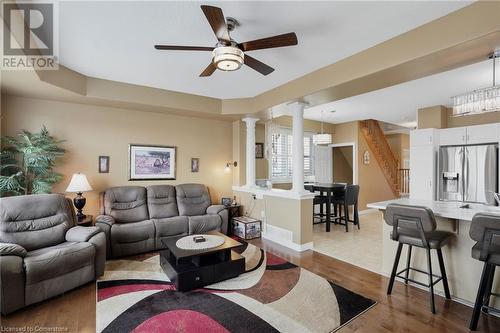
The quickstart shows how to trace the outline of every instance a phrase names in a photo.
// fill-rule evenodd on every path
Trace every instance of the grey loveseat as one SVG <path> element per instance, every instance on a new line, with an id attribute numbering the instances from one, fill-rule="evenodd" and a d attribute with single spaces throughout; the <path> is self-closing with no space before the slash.
<path id="1" fill-rule="evenodd" d="M 71 202 L 61 194 L 38 194 L 13 197 L 0 198 L 0 260 L 1 310 L 2 314 L 7 314 L 23 307 L 55 296 L 95 279 L 103 274 L 106 255 L 105 235 L 96 227 L 87 227 L 75 226 L 75 217 Z"/>
<path id="2" fill-rule="evenodd" d="M 112 187 L 101 194 L 101 214 L 96 219 L 96 225 L 106 234 L 108 258 L 114 258 L 157 250 L 165 248 L 161 240 L 172 237 L 216 230 L 227 234 L 228 212 L 223 205 L 212 205 L 207 187 L 201 184 L 183 184 L 178 186 L 166 185 L 154 185 L 146 187 L 132 186 Z"/>

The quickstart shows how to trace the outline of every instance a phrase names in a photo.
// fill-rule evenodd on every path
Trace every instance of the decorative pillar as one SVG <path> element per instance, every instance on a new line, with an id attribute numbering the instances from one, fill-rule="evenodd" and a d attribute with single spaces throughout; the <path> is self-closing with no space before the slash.
<path id="1" fill-rule="evenodd" d="M 242 119 L 246 124 L 246 183 L 245 187 L 251 188 L 256 187 L 256 175 L 255 144 L 255 124 L 260 119 L 256 118 L 248 117 Z"/>
<path id="2" fill-rule="evenodd" d="M 303 116 L 305 105 L 303 102 L 295 102 L 288 105 L 293 118 L 292 129 L 292 138 L 293 136 L 292 145 L 292 191 L 301 194 L 305 192 L 304 185 L 304 120 Z"/>

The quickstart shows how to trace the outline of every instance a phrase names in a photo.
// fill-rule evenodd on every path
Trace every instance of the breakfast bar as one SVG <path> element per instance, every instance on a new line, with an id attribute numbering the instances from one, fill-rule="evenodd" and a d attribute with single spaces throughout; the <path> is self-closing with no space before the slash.
<path id="1" fill-rule="evenodd" d="M 472 219 L 475 214 L 481 212 L 486 212 L 500 215 L 500 207 L 471 203 L 421 200 L 402 198 L 393 200 L 371 203 L 367 207 L 380 210 L 383 214 L 388 204 L 393 203 L 415 206 L 425 206 L 432 210 L 436 218 L 437 227 L 439 230 L 452 231 L 455 235 L 448 246 L 443 249 L 443 253 L 451 294 L 454 299 L 468 304 L 474 303 L 483 267 L 483 263 L 471 257 L 471 249 L 475 243 L 469 236 L 469 230 Z M 383 249 L 382 272 L 386 277 L 390 275 L 398 243 L 390 238 L 392 227 L 384 223 L 383 230 Z M 426 255 L 423 249 L 415 249 L 412 257 L 411 266 L 426 271 Z M 493 291 L 498 293 L 500 289 L 500 274 L 496 274 L 493 286 Z M 411 272 L 412 278 L 418 281 L 426 282 L 427 277 L 423 274 Z M 433 271 L 439 272 L 438 261 L 433 259 Z M 438 283 L 435 288 L 437 292 L 443 294 L 442 284 Z M 492 306 L 500 307 L 500 300 L 493 298 Z M 403 267 L 405 263 L 401 260 L 399 266 Z M 404 251 L 402 258 L 407 257 Z"/>

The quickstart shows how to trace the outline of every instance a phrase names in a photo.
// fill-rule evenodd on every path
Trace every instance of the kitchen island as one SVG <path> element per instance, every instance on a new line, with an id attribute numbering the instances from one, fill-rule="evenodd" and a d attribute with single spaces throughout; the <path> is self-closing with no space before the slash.
<path id="1" fill-rule="evenodd" d="M 384 212 L 388 204 L 395 203 L 416 206 L 425 206 L 431 209 L 436 215 L 437 229 L 455 232 L 455 236 L 443 250 L 443 254 L 451 292 L 453 298 L 470 305 L 474 303 L 484 263 L 471 258 L 471 248 L 475 243 L 469 236 L 469 230 L 472 218 L 476 213 L 487 212 L 500 215 L 500 207 L 469 203 L 469 208 L 459 208 L 465 204 L 461 202 L 448 202 L 402 198 L 393 200 L 371 203 L 366 206 L 370 208 L 377 209 Z M 383 230 L 383 247 L 382 274 L 390 276 L 398 243 L 390 238 L 391 227 L 384 223 Z M 425 250 L 413 247 L 411 266 L 427 271 Z M 493 292 L 500 292 L 500 272 L 497 270 L 493 287 Z M 427 276 L 419 273 L 411 272 L 410 276 L 416 280 L 427 283 Z M 440 272 L 436 252 L 432 251 L 433 272 Z M 400 261 L 398 270 L 404 269 L 406 262 L 406 252 L 407 248 L 405 245 Z M 500 302 L 498 298 L 492 297 L 492 305 L 500 309 Z M 434 287 L 438 293 L 444 294 L 441 282 Z M 401 284 L 394 287 L 401 288 Z"/>

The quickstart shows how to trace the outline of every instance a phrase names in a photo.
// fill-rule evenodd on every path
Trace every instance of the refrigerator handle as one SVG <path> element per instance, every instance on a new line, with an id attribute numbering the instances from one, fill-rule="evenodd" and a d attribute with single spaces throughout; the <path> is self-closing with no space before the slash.
<path id="1" fill-rule="evenodd" d="M 463 181 L 463 201 L 467 201 L 468 199 L 467 194 L 468 196 L 469 176 L 469 152 L 467 148 L 468 147 L 463 147 L 464 151 L 463 158 L 464 156 L 463 169 L 463 174 L 464 172 Z"/>

